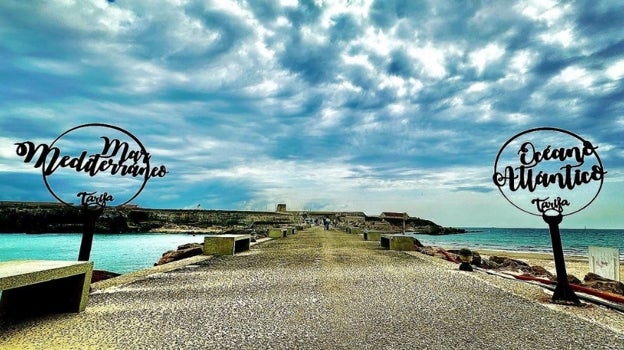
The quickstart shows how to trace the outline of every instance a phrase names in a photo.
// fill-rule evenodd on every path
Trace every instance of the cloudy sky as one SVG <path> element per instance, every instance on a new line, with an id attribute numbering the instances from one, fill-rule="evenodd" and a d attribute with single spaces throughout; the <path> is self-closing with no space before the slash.
<path id="1" fill-rule="evenodd" d="M 334 0 L 230 1 L 74 0 L 38 1 L 2 0 L 0 8 L 0 200 L 54 201 L 42 180 L 41 171 L 17 156 L 15 142 L 52 143 L 62 132 L 86 123 L 104 123 L 120 127 L 136 136 L 150 153 L 153 165 L 165 164 L 169 172 L 164 178 L 152 178 L 133 203 L 144 207 L 255 210 L 273 210 L 278 202 L 294 210 L 363 211 L 372 216 L 384 211 L 397 211 L 432 220 L 444 226 L 545 227 L 541 218 L 522 212 L 507 202 L 491 179 L 498 150 L 509 138 L 527 129 L 549 126 L 568 130 L 594 143 L 607 173 L 600 194 L 588 208 L 565 218 L 562 227 L 624 228 L 624 82 L 624 5 L 619 1 L 486 1 Z"/>

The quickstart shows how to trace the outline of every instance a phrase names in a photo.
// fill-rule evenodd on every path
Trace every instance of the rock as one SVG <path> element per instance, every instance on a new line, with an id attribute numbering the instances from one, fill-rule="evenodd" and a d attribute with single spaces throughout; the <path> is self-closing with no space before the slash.
<path id="1" fill-rule="evenodd" d="M 502 269 L 527 272 L 531 269 L 530 265 L 522 261 L 505 257 L 492 256 L 488 259 L 498 265 L 498 269 Z"/>
<path id="2" fill-rule="evenodd" d="M 203 254 L 203 245 L 198 243 L 188 243 L 190 244 L 185 244 L 178 247 L 178 250 L 172 250 L 165 252 L 159 260 L 155 265 L 156 266 L 179 260 L 193 256 Z"/>
<path id="3" fill-rule="evenodd" d="M 198 245 L 201 246 L 201 244 L 197 243 L 186 243 L 188 244 L 184 244 L 177 247 L 177 250 L 185 250 L 191 248 L 197 247 Z"/>
<path id="4" fill-rule="evenodd" d="M 102 270 L 93 270 L 92 274 L 91 283 L 93 283 L 111 278 L 115 277 L 120 276 L 120 274 L 108 271 Z"/>
<path id="5" fill-rule="evenodd" d="M 495 270 L 499 268 L 500 266 L 500 264 L 498 264 L 495 262 L 489 259 L 481 259 L 480 263 L 477 266 L 484 269 Z"/>
<path id="6" fill-rule="evenodd" d="M 581 285 L 583 284 L 581 280 L 574 276 L 575 275 L 568 274 L 567 277 L 569 283 L 572 284 Z"/>
<path id="7" fill-rule="evenodd" d="M 599 275 L 592 273 L 588 273 L 584 278 L 584 286 L 592 288 L 599 290 L 617 294 L 624 295 L 624 284 L 618 281 L 613 280 L 605 278 Z"/>
<path id="8" fill-rule="evenodd" d="M 462 261 L 461 257 L 459 253 L 460 250 L 458 249 L 449 249 L 445 251 L 451 258 L 458 262 L 460 262 Z M 442 255 L 444 256 L 443 259 L 450 260 L 446 256 Z"/>
<path id="9" fill-rule="evenodd" d="M 164 253 L 163 254 L 157 263 L 154 264 L 154 266 L 156 266 L 164 264 L 169 262 L 174 261 L 175 256 L 177 251 L 173 250 L 169 250 Z"/>
<path id="10" fill-rule="evenodd" d="M 584 278 L 584 282 L 588 282 L 601 281 L 614 281 L 609 279 L 608 279 L 597 274 L 589 272 L 586 275 Z"/>
<path id="11" fill-rule="evenodd" d="M 472 266 L 468 263 L 466 262 L 462 262 L 459 267 L 459 270 L 464 271 L 473 271 L 473 270 Z"/>
<path id="12" fill-rule="evenodd" d="M 473 251 L 472 254 L 473 254 L 472 257 L 471 264 L 476 266 L 480 266 L 482 263 L 482 259 L 479 253 L 475 251 Z"/>
<path id="13" fill-rule="evenodd" d="M 543 267 L 538 265 L 534 265 L 536 266 L 532 266 L 523 274 L 525 275 L 542 278 L 544 278 L 549 280 L 554 281 L 556 280 L 556 276 L 551 273 Z"/>

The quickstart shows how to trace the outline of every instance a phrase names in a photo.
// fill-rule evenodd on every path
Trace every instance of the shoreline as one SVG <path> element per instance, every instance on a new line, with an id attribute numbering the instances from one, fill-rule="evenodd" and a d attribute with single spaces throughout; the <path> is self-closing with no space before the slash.
<path id="1" fill-rule="evenodd" d="M 549 253 L 518 251 L 497 250 L 491 249 L 476 249 L 472 251 L 479 253 L 483 259 L 492 256 L 500 256 L 514 259 L 526 262 L 532 266 L 537 265 L 541 266 L 550 272 L 556 275 L 556 270 L 553 255 Z M 568 255 L 564 254 L 565 265 L 567 274 L 572 275 L 582 280 L 589 271 L 590 273 L 589 258 L 585 256 L 573 255 Z M 624 264 L 620 263 L 619 269 L 620 271 L 620 276 L 624 276 Z"/>

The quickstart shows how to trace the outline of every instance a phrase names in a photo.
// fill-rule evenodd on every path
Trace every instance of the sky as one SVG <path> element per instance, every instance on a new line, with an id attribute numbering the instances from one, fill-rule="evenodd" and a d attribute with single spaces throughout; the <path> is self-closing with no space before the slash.
<path id="1" fill-rule="evenodd" d="M 116 126 L 136 136 L 151 156 L 151 166 L 166 165 L 167 176 L 151 178 L 131 204 L 149 208 L 194 208 L 234 210 L 275 210 L 277 203 L 286 203 L 289 210 L 361 211 L 373 216 L 385 211 L 402 212 L 452 227 L 546 227 L 542 218 L 519 210 L 507 201 L 492 180 L 497 153 L 510 138 L 528 129 L 550 127 L 567 130 L 594 144 L 605 171 L 600 193 L 588 207 L 564 218 L 561 227 L 624 228 L 624 25 L 624 4 L 620 1 L 434 1 L 384 0 L 316 1 L 74 0 L 38 1 L 2 0 L 0 8 L 0 201 L 56 201 L 42 180 L 42 171 L 18 156 L 16 144 L 26 141 L 50 145 L 59 135 L 82 124 L 99 123 Z M 80 174 L 67 172 L 53 185 L 59 193 Z M 100 189 L 115 185 L 111 182 L 92 184 Z"/>

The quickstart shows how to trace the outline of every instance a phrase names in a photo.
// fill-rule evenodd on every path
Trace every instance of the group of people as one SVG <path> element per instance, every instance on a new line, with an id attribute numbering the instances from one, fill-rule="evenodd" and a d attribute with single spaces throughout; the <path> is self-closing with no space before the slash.
<path id="1" fill-rule="evenodd" d="M 329 230 L 331 222 L 330 218 L 324 217 L 322 219 L 318 218 L 314 219 L 315 220 L 309 219 L 311 221 L 306 220 L 307 222 L 312 223 L 312 221 L 315 225 L 319 225 L 322 223 L 323 227 L 324 225 L 324 230 Z"/>
<path id="2" fill-rule="evenodd" d="M 324 231 L 325 230 L 329 230 L 330 222 L 331 221 L 327 218 L 323 218 Z"/>

